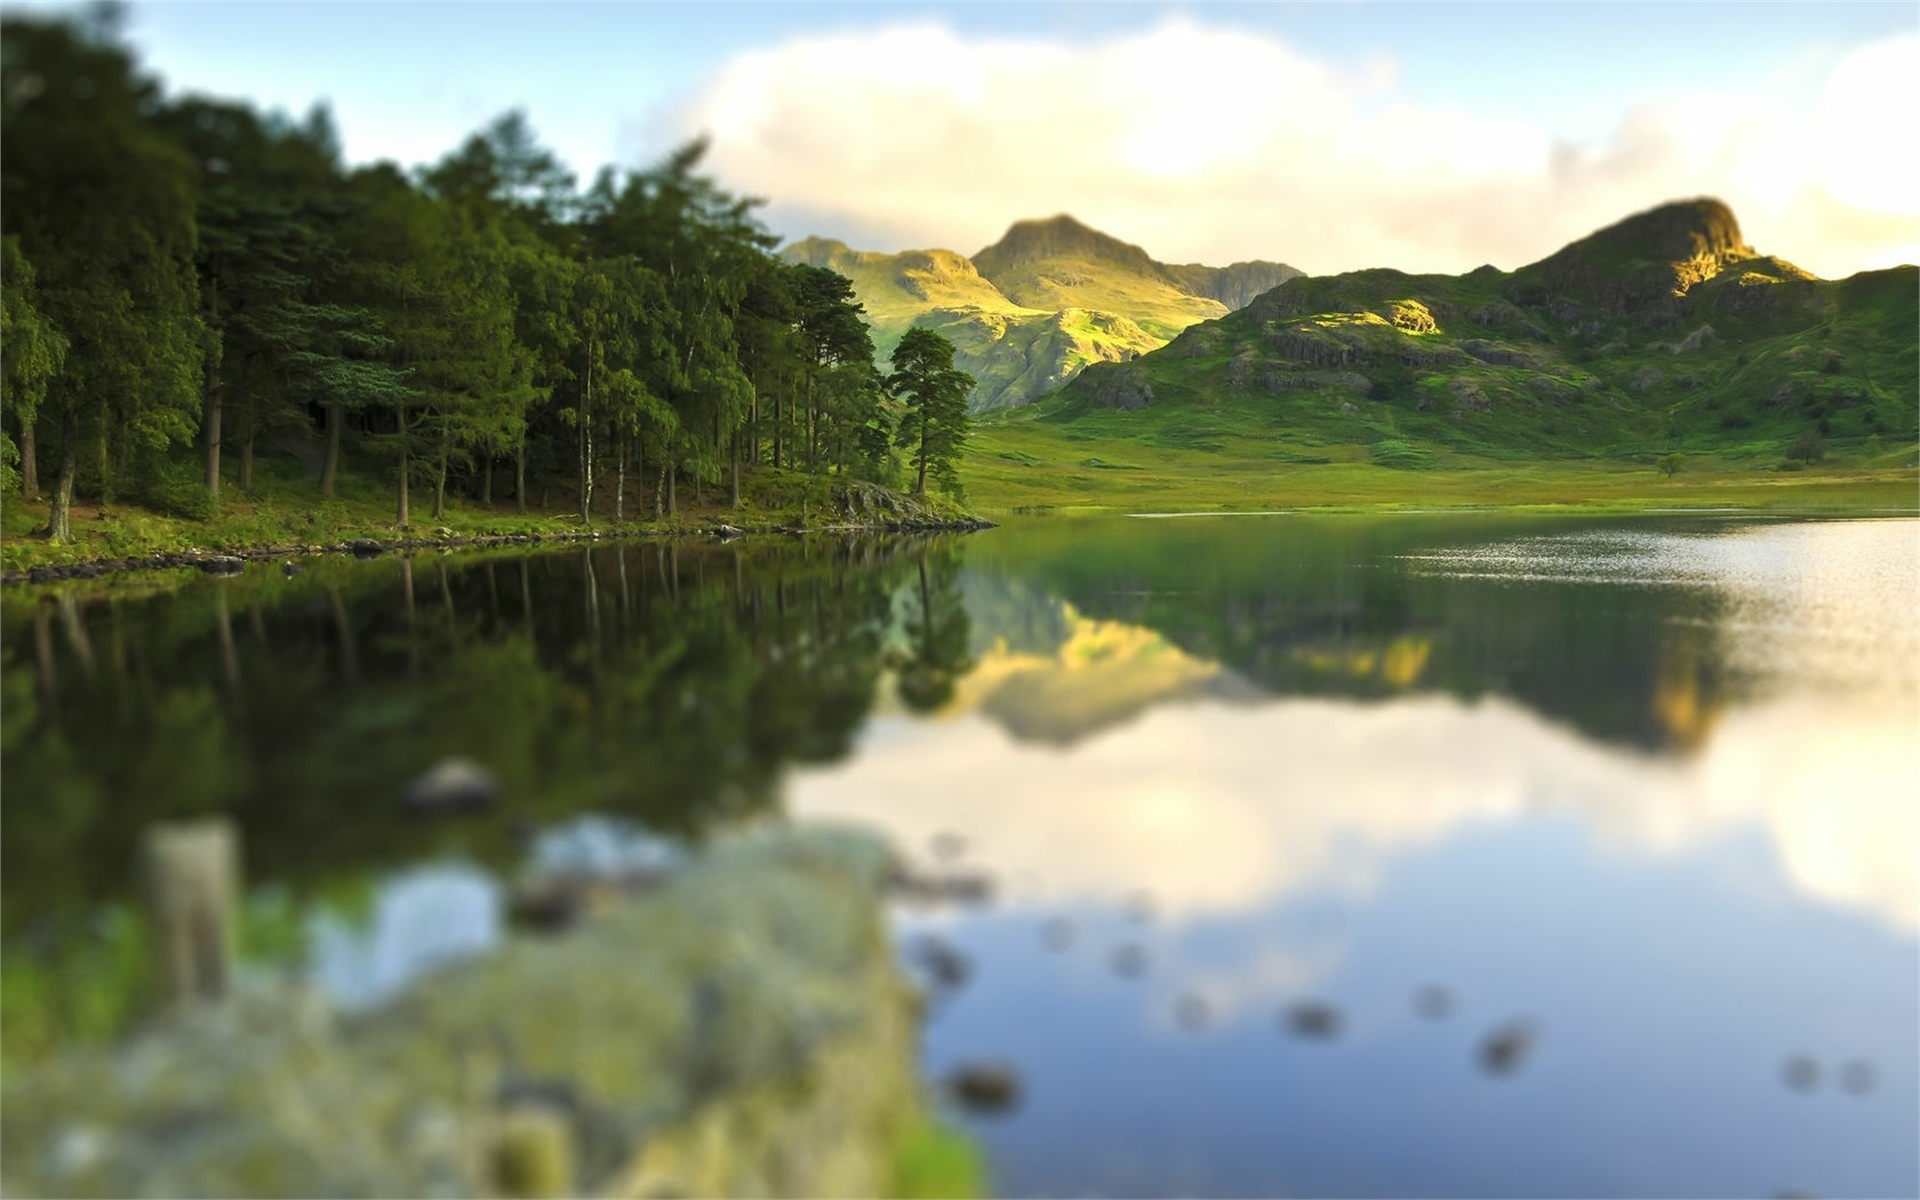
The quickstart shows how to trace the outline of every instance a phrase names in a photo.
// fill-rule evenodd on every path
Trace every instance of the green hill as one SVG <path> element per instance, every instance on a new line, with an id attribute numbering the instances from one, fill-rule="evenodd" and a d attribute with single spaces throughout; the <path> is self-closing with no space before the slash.
<path id="1" fill-rule="evenodd" d="M 971 259 L 944 249 L 890 254 L 856 251 L 836 240 L 808 237 L 781 252 L 789 260 L 830 268 L 848 276 L 873 325 L 877 349 L 884 359 L 906 329 L 918 325 L 933 328 L 956 345 L 956 365 L 979 380 L 969 405 L 976 412 L 1021 405 L 1066 383 L 1091 363 L 1130 361 L 1157 348 L 1193 323 L 1221 316 L 1297 272 L 1283 265 L 1263 262 L 1237 263 L 1225 268 L 1159 264 L 1140 249 L 1063 217 L 1016 223 L 1001 240 Z"/>
<path id="2" fill-rule="evenodd" d="M 1189 327 L 1166 346 L 1132 363 L 1094 365 L 1030 413 L 1035 434 L 1050 424 L 1084 442 L 1090 434 L 1202 451 L 1227 439 L 1263 439 L 1283 461 L 1342 460 L 1357 446 L 1381 466 L 1417 467 L 1460 453 L 1507 460 L 1707 454 L 1796 466 L 1831 449 L 1911 457 L 1917 419 L 1916 336 L 1920 271 L 1906 266 L 1829 282 L 1747 247 L 1727 206 L 1704 199 L 1671 204 L 1629 218 L 1510 274 L 1485 266 L 1462 276 L 1410 275 L 1389 269 L 1290 279 L 1233 313 Z M 1039 295 L 1013 285 L 983 251 L 981 273 L 1031 304 Z"/>
<path id="3" fill-rule="evenodd" d="M 1152 259 L 1144 250 L 1083 225 L 1065 213 L 1051 219 L 1016 222 L 998 242 L 978 252 L 972 260 L 980 273 L 1016 302 L 1037 309 L 1084 307 L 1123 314 L 1160 339 L 1170 339 L 1193 324 L 1225 315 L 1267 289 L 1299 273 L 1292 268 L 1272 263 L 1241 263 L 1225 269 L 1195 265 L 1167 266 Z M 1221 296 L 1233 296 L 1239 303 L 1226 303 Z M 1241 287 L 1222 286 L 1229 279 Z"/>

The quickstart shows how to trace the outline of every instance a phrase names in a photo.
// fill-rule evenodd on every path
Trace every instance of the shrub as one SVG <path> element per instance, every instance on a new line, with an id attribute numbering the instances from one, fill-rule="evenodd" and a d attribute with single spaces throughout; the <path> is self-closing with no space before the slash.
<path id="1" fill-rule="evenodd" d="M 1804 464 L 1819 461 L 1824 458 L 1824 441 L 1816 429 L 1806 429 L 1801 432 L 1786 449 L 1786 457 L 1789 462 Z"/>
<path id="2" fill-rule="evenodd" d="M 138 481 L 135 496 L 139 503 L 159 512 L 192 520 L 205 521 L 214 517 L 218 509 L 217 501 L 207 492 L 196 463 L 180 464 L 159 460 L 150 463 Z"/>

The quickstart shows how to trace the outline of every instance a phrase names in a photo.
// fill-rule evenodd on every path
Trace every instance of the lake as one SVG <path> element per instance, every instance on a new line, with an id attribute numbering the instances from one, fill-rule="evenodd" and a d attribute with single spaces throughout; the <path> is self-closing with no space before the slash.
<path id="1" fill-rule="evenodd" d="M 985 1147 L 999 1191 L 1016 1195 L 1893 1195 L 1920 1192 L 1920 521 L 1791 521 L 1670 513 L 1621 518 L 1432 515 L 1027 519 L 971 537 L 742 539 L 308 562 L 294 576 L 262 563 L 231 579 L 126 576 L 96 591 L 8 592 L 4 609 L 4 905 L 8 1038 L 16 1047 L 113 1029 L 131 967 L 126 932 L 138 833 L 155 819 L 222 810 L 241 826 L 250 892 L 247 943 L 264 956 L 305 946 L 344 1004 L 379 1002 L 421 965 L 487 945 L 498 877 L 531 854 L 640 854 L 737 824 L 782 816 L 878 825 L 920 870 L 980 877 L 992 890 L 983 903 L 898 903 L 903 962 L 960 961 L 964 982 L 934 989 L 922 1044 L 929 1079 L 980 1062 L 1011 1064 L 1021 1092 L 1009 1110 L 953 1114 Z M 502 799 L 478 812 L 436 813 L 405 801 L 407 781 L 456 754 L 496 777 Z M 429 891 L 438 916 L 424 934 L 381 933 L 381 921 Z"/>

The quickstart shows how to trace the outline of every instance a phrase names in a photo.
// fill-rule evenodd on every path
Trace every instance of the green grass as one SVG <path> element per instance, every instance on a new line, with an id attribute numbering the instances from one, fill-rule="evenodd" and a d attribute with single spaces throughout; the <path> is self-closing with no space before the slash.
<path id="1" fill-rule="evenodd" d="M 678 514 L 662 521 L 638 520 L 640 512 L 652 513 L 652 491 L 630 486 L 624 523 L 612 521 L 612 489 L 605 480 L 596 487 L 596 516 L 591 528 L 581 522 L 573 493 L 553 490 L 546 509 L 538 508 L 539 488 L 530 489 L 536 503 L 526 514 L 517 513 L 510 496 L 485 507 L 474 498 L 449 496 L 443 517 L 431 516 L 431 489 L 413 489 L 409 527 L 399 528 L 391 482 L 359 473 L 342 473 L 333 499 L 321 496 L 316 481 L 304 479 L 290 456 L 284 464 L 269 458 L 256 465 L 257 487 L 247 493 L 226 482 L 217 514 L 207 521 L 172 515 L 131 503 L 95 504 L 75 501 L 70 514 L 73 541 L 57 546 L 41 536 L 49 518 L 46 501 L 29 502 L 16 493 L 0 498 L 0 567 L 10 572 L 40 566 L 147 557 L 196 550 L 224 553 L 330 545 L 360 539 L 435 538 L 443 528 L 455 539 L 535 534 L 544 537 L 574 536 L 589 530 L 636 535 L 695 531 L 723 522 L 747 530 L 830 524 L 842 517 L 827 506 L 828 492 L 845 481 L 768 468 L 742 473 L 742 507 L 728 507 L 725 488 L 707 484 L 698 503 L 684 482 L 678 491 Z M 922 504 L 929 516 L 956 518 L 968 515 L 964 505 L 930 492 Z"/>
<path id="2" fill-rule="evenodd" d="M 916 1115 L 896 1144 L 890 1195 L 905 1200 L 969 1200 L 991 1194 L 986 1166 L 979 1147 L 969 1137 L 933 1119 Z"/>
<path id="3" fill-rule="evenodd" d="M 1879 449 L 1870 456 L 1833 454 L 1803 470 L 1782 470 L 1778 451 L 1750 457 L 1688 455 L 1682 472 L 1669 479 L 1655 466 L 1654 456 L 1516 461 L 1421 446 L 1431 458 L 1417 471 L 1383 464 L 1370 457 L 1377 443 L 1324 441 L 1298 432 L 1265 428 L 1241 414 L 1221 413 L 1204 423 L 1207 438 L 1165 437 L 1172 415 L 1150 411 L 1096 412 L 1069 424 L 1040 419 L 1030 411 L 978 422 L 963 473 L 975 509 L 990 515 L 1028 510 L 1087 511 L 1217 511 L 1308 508 L 1507 507 L 1604 510 L 1673 507 L 1736 507 L 1785 512 L 1920 511 L 1920 478 L 1913 445 Z M 1127 471 L 1090 465 L 1122 462 Z"/>

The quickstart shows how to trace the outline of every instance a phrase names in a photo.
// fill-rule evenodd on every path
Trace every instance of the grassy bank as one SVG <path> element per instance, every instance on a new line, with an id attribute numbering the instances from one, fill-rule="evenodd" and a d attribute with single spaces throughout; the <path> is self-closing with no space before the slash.
<path id="1" fill-rule="evenodd" d="M 556 493 L 521 514 L 509 496 L 487 506 L 470 497 L 448 497 L 442 517 L 431 516 L 431 492 L 416 491 L 409 526 L 398 526 L 391 485 L 362 476 L 342 476 L 335 498 L 321 496 L 317 484 L 290 471 L 288 477 L 270 478 L 248 493 L 227 485 L 216 516 L 203 520 L 164 513 L 132 503 L 103 505 L 76 501 L 71 510 L 72 542 L 54 545 L 43 536 L 48 514 L 45 500 L 29 501 L 14 493 L 0 499 L 0 569 L 10 572 L 74 564 L 134 559 L 196 551 L 235 553 L 326 547 L 361 539 L 388 542 L 405 538 L 460 540 L 493 537 L 573 537 L 588 532 L 637 536 L 696 532 L 727 524 L 749 532 L 824 526 L 879 519 L 884 515 L 847 507 L 847 483 L 785 470 L 764 469 L 743 476 L 741 506 L 731 506 L 725 488 L 705 487 L 698 497 L 683 484 L 674 516 L 653 520 L 653 491 L 631 488 L 626 499 L 626 521 L 613 520 L 610 488 L 600 488 L 593 523 L 582 522 L 574 497 Z M 912 499 L 913 519 L 960 520 L 970 515 L 964 507 L 942 496 Z"/>
<path id="2" fill-rule="evenodd" d="M 1309 508 L 1518 507 L 1597 511 L 1671 507 L 1735 507 L 1778 512 L 1920 512 L 1920 476 L 1911 445 L 1862 456 L 1791 466 L 1776 458 L 1689 457 L 1671 477 L 1652 462 L 1624 459 L 1506 461 L 1421 447 L 1419 466 L 1385 465 L 1376 446 L 1315 443 L 1225 429 L 1212 431 L 1201 448 L 1173 444 L 1165 437 L 1130 436 L 1119 429 L 1131 414 L 1114 413 L 1062 424 L 1015 414 L 978 424 L 963 471 L 974 507 L 989 515 L 1027 510 L 1218 511 Z"/>

